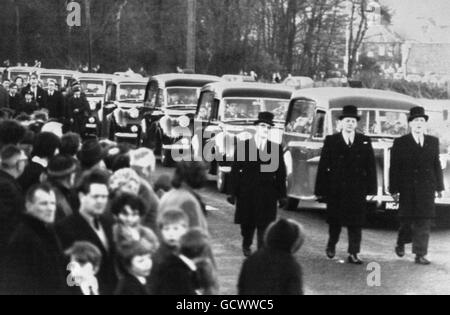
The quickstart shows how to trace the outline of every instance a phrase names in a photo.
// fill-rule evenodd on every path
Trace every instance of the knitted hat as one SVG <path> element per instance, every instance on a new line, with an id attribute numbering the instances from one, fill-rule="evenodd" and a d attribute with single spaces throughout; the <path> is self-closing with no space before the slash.
<path id="1" fill-rule="evenodd" d="M 292 220 L 288 219 L 281 219 L 269 226 L 266 232 L 265 239 L 265 245 L 270 248 L 280 250 L 285 252 L 294 253 L 300 249 L 304 242 L 304 232 L 302 226 L 298 223 Z"/>
<path id="2" fill-rule="evenodd" d="M 74 160 L 69 156 L 63 155 L 59 155 L 52 158 L 49 162 L 49 163 L 47 171 L 49 177 L 64 177 L 72 174 L 77 171 L 76 170 L 76 164 Z"/>

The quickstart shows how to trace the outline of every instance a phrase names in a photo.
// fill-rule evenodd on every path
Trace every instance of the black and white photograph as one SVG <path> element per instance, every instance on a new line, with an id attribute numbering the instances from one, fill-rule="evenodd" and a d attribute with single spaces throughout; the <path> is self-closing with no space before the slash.
<path id="1" fill-rule="evenodd" d="M 450 2 L 446 0 L 1 0 L 0 5 L 0 295 L 126 295 L 169 296 L 167 300 L 154 300 L 175 312 L 209 313 L 217 311 L 280 311 L 298 299 L 283 301 L 285 296 L 450 295 Z"/>

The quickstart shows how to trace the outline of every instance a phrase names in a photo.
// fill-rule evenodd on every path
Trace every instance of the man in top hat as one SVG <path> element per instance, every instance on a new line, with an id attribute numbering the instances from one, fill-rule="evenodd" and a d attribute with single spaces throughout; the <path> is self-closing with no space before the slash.
<path id="1" fill-rule="evenodd" d="M 343 112 L 339 118 L 342 126 L 342 132 L 327 137 L 324 144 L 319 165 L 315 193 L 319 199 L 327 203 L 329 231 L 329 240 L 326 252 L 328 258 L 333 259 L 336 254 L 336 248 L 343 226 L 347 227 L 349 236 L 348 263 L 359 265 L 363 263 L 358 257 L 361 248 L 362 234 L 362 228 L 365 223 L 367 206 L 366 200 L 368 195 L 377 195 L 377 179 L 374 153 L 370 138 L 356 132 L 359 119 L 357 107 L 351 105 L 343 107 Z"/>
<path id="2" fill-rule="evenodd" d="M 236 204 L 235 224 L 241 224 L 241 231 L 243 238 L 243 252 L 246 257 L 252 255 L 251 248 L 255 232 L 257 230 L 258 248 L 263 247 L 263 237 L 266 229 L 277 217 L 278 200 L 282 206 L 286 201 L 286 167 L 284 162 L 282 146 L 269 140 L 269 133 L 274 124 L 274 115 L 269 112 L 262 112 L 255 124 L 257 128 L 255 137 L 237 145 L 231 173 L 232 191 L 228 200 Z"/>
<path id="3" fill-rule="evenodd" d="M 416 256 L 415 263 L 421 265 L 429 265 L 430 261 L 426 259 L 428 249 L 432 220 L 436 218 L 435 197 L 441 197 L 444 190 L 443 172 L 440 161 L 440 148 L 439 139 L 425 134 L 429 118 L 422 107 L 411 108 L 409 119 L 411 133 L 401 138 L 395 140 L 391 156 L 390 179 L 390 191 L 396 200 L 400 202 L 400 228 L 396 250 L 396 254 L 400 257 L 405 257 L 405 244 L 413 243 L 413 252 Z"/>
<path id="4" fill-rule="evenodd" d="M 56 87 L 56 82 L 53 80 L 48 80 L 48 88 L 45 107 L 49 112 L 49 117 L 52 119 L 56 119 L 59 121 L 63 121 L 65 112 L 64 107 L 64 98 L 61 92 L 58 91 Z"/>

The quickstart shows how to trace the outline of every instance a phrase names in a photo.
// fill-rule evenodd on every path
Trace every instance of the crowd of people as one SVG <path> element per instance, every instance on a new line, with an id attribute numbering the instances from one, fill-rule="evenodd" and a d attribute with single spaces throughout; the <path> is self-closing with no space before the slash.
<path id="1" fill-rule="evenodd" d="M 50 131 L 34 130 L 19 120 L 8 117 L 0 117 L 0 294 L 94 295 L 211 295 L 220 293 L 217 262 L 214 256 L 208 224 L 206 206 L 198 192 L 206 182 L 206 168 L 201 162 L 185 162 L 177 164 L 173 177 L 166 175 L 155 178 L 156 159 L 152 151 L 146 148 L 133 149 L 126 145 L 100 139 L 90 139 L 83 141 L 78 133 L 70 132 L 60 134 Z M 303 235 L 301 227 L 293 221 L 283 220 L 268 228 L 267 251 L 245 263 L 239 279 L 239 292 L 243 294 L 274 293 L 283 294 L 302 294 L 301 270 L 293 255 L 299 249 Z M 263 287 L 255 278 L 254 264 L 267 264 L 266 255 L 272 257 L 272 280 Z M 285 243 L 284 238 L 286 229 L 292 231 Z M 294 272 L 295 277 L 285 277 L 287 271 Z M 286 270 L 282 278 L 277 273 L 281 270 Z M 287 279 L 296 285 L 284 285 Z M 278 291 L 273 292 L 274 282 Z M 273 282 L 277 277 L 283 281 Z"/>
<path id="2" fill-rule="evenodd" d="M 19 76 L 12 82 L 8 79 L 4 79 L 0 87 L 0 118 L 5 119 L 12 118 L 22 122 L 53 121 L 61 123 L 64 127 L 64 131 L 73 131 L 82 134 L 85 123 L 93 113 L 89 103 L 78 82 L 74 82 L 69 90 L 61 89 L 55 80 L 48 80 L 45 91 L 36 74 L 31 74 L 28 81 Z M 46 117 L 40 120 L 39 117 Z"/>

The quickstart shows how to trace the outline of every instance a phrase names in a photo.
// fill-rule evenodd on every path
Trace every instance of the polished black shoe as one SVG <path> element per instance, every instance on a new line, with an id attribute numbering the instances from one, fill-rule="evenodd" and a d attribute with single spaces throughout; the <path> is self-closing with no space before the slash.
<path id="1" fill-rule="evenodd" d="M 252 255 L 252 251 L 251 248 L 243 248 L 243 252 L 244 256 L 248 258 L 249 257 Z"/>
<path id="2" fill-rule="evenodd" d="M 332 248 L 327 248 L 326 253 L 326 254 L 329 259 L 334 259 L 336 255 L 336 250 Z"/>
<path id="3" fill-rule="evenodd" d="M 362 265 L 363 263 L 364 262 L 360 260 L 357 255 L 350 255 L 348 258 L 348 262 L 349 264 L 358 265 Z"/>
<path id="4" fill-rule="evenodd" d="M 395 252 L 397 256 L 401 258 L 405 257 L 405 246 L 403 245 L 397 245 L 396 249 L 395 247 Z"/>
<path id="5" fill-rule="evenodd" d="M 416 264 L 426 266 L 431 264 L 431 262 L 424 257 L 422 256 L 417 256 L 415 260 L 415 262 Z"/>

